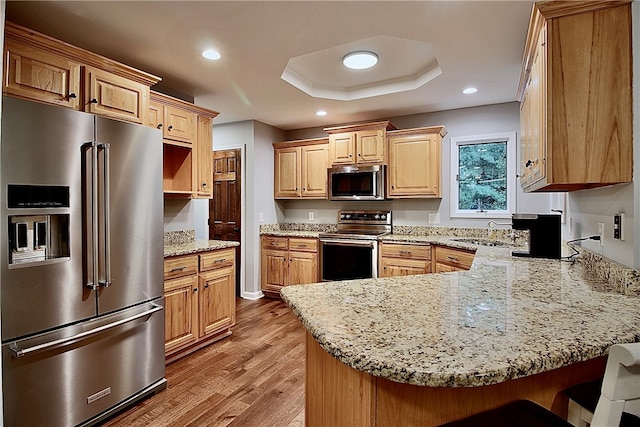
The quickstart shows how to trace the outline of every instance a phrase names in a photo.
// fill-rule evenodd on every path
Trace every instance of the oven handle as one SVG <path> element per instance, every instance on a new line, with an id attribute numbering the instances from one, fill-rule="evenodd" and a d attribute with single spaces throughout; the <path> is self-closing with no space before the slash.
<path id="1" fill-rule="evenodd" d="M 375 247 L 376 240 L 354 240 L 332 239 L 321 239 L 319 244 L 327 244 L 343 246 L 353 246 L 373 248 Z"/>

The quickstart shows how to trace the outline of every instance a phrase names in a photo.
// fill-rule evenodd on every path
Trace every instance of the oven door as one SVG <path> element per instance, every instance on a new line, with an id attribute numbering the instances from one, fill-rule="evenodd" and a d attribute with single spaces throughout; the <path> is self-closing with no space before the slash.
<path id="1" fill-rule="evenodd" d="M 333 238 L 331 239 L 320 239 L 320 251 L 321 281 L 333 281 L 355 279 L 377 278 L 377 240 L 357 240 L 349 239 Z"/>

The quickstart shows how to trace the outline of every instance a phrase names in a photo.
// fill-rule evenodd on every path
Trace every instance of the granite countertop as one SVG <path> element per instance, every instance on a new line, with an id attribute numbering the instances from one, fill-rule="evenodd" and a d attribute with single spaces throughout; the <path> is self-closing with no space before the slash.
<path id="1" fill-rule="evenodd" d="M 640 298 L 622 294 L 606 280 L 599 279 L 581 262 L 512 257 L 510 247 L 486 247 L 455 241 L 445 236 L 411 236 L 389 235 L 381 240 L 445 244 L 466 249 L 477 249 L 472 267 L 469 271 L 448 273 L 323 283 L 285 287 L 280 293 L 311 334 L 326 351 L 347 365 L 364 372 L 398 382 L 426 386 L 461 387 L 489 385 L 550 370 L 607 354 L 610 344 L 640 341 Z"/>
<path id="2" fill-rule="evenodd" d="M 191 254 L 202 252 L 239 246 L 239 242 L 214 240 L 204 240 L 196 239 L 192 241 L 184 243 L 164 243 L 164 258 L 175 256 Z"/>

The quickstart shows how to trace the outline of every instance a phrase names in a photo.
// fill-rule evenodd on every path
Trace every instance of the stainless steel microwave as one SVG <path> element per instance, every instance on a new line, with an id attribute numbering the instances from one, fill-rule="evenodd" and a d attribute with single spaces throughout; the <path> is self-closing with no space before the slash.
<path id="1" fill-rule="evenodd" d="M 375 165 L 373 166 L 345 166 L 330 168 L 328 170 L 329 196 L 330 200 L 385 200 L 385 165 Z"/>

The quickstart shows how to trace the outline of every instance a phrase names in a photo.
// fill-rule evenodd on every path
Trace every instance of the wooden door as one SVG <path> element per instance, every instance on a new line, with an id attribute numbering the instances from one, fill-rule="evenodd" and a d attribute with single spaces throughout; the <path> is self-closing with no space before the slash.
<path id="1" fill-rule="evenodd" d="M 241 242 L 241 154 L 239 149 L 213 151 L 213 196 L 209 201 L 209 239 Z M 236 265 L 236 294 L 240 296 L 240 246 L 237 246 L 235 255 Z"/>

